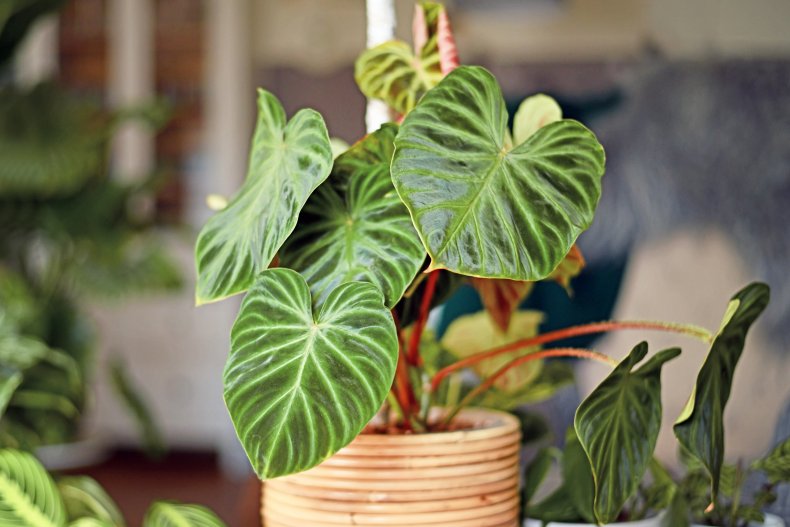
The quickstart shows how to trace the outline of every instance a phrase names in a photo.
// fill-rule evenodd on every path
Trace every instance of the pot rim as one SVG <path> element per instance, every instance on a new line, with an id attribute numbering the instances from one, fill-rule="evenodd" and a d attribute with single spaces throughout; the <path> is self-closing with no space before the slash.
<path id="1" fill-rule="evenodd" d="M 516 431 L 520 430 L 520 423 L 516 417 L 506 412 L 484 408 L 470 407 L 459 411 L 458 418 L 473 422 L 473 428 L 458 430 L 412 434 L 386 434 L 362 433 L 352 442 L 356 446 L 402 445 L 407 446 L 444 443 L 464 442 L 489 439 L 511 434 Z M 437 408 L 432 411 L 431 418 L 438 419 L 443 415 L 445 409 Z"/>

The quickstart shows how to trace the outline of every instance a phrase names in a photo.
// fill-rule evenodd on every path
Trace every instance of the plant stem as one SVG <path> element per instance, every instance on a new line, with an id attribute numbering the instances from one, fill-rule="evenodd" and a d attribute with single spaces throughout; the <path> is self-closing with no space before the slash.
<path id="1" fill-rule="evenodd" d="M 431 391 L 435 391 L 446 376 L 453 372 L 470 366 L 487 359 L 526 348 L 574 337 L 620 330 L 640 329 L 645 330 L 656 330 L 679 333 L 710 343 L 714 337 L 706 329 L 690 325 L 652 321 L 609 321 L 569 327 L 518 341 L 470 356 L 438 371 L 434 377 L 431 386 Z"/>
<path id="2" fill-rule="evenodd" d="M 460 410 L 471 402 L 482 393 L 491 388 L 497 380 L 511 369 L 525 363 L 536 360 L 553 357 L 572 357 L 590 359 L 605 363 L 611 366 L 616 366 L 617 362 L 612 358 L 600 353 L 590 350 L 575 348 L 558 348 L 554 349 L 533 352 L 515 359 L 509 362 L 503 366 L 468 393 L 444 418 L 444 424 L 447 426 Z"/>
<path id="3" fill-rule="evenodd" d="M 421 337 L 429 315 L 431 303 L 434 295 L 440 271 L 437 270 L 430 273 L 427 279 L 425 290 L 422 297 L 418 317 L 415 323 L 410 336 L 407 358 L 410 365 L 416 366 L 420 364 L 419 346 Z"/>
<path id="4" fill-rule="evenodd" d="M 411 426 L 411 415 L 416 402 L 416 397 L 409 378 L 408 367 L 404 351 L 404 346 L 399 318 L 393 309 L 392 314 L 396 329 L 398 340 L 399 355 L 396 367 L 396 372 L 392 390 L 395 396 L 395 400 L 400 408 L 402 418 L 404 425 L 408 430 Z"/>

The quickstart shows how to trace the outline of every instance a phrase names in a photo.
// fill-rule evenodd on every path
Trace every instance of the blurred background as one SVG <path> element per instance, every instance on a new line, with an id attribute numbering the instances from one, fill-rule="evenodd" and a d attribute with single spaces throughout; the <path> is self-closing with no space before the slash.
<path id="1" fill-rule="evenodd" d="M 70 351 L 76 365 L 91 381 L 70 396 L 75 420 L 20 412 L 8 437 L 46 443 L 78 443 L 65 457 L 86 462 L 114 449 L 168 446 L 171 450 L 208 453 L 230 476 L 248 473 L 222 400 L 221 377 L 236 300 L 194 309 L 192 248 L 196 232 L 211 213 L 204 200 L 208 194 L 232 195 L 245 175 L 248 144 L 255 116 L 255 86 L 274 91 L 290 114 L 305 106 L 323 113 L 331 135 L 353 143 L 364 134 L 365 101 L 353 80 L 353 63 L 365 44 L 365 13 L 363 0 L 1 0 L 0 58 L 0 256 L 14 263 L 0 267 L 2 301 L 29 310 L 16 329 L 35 332 L 52 346 Z M 754 278 L 770 282 L 773 302 L 750 338 L 727 415 L 728 457 L 749 459 L 768 448 L 790 393 L 790 283 L 786 278 L 790 257 L 790 1 L 776 0 L 448 0 L 462 63 L 483 65 L 495 72 L 512 107 L 535 91 L 554 95 L 567 115 L 591 126 L 607 149 L 608 169 L 596 224 L 579 241 L 589 265 L 578 281 L 575 300 L 553 300 L 557 292 L 537 293 L 548 313 L 549 329 L 569 320 L 615 318 L 679 320 L 715 329 L 731 294 Z M 678 391 L 666 390 L 666 420 L 678 415 L 690 386 L 706 349 L 683 340 L 684 357 L 668 366 L 664 383 L 677 383 Z M 597 350 L 621 357 L 643 336 L 626 332 L 594 343 Z M 578 366 L 579 385 L 571 400 L 590 390 L 605 373 L 597 364 Z M 413 1 L 396 0 L 399 37 L 409 42 Z M 439 327 L 476 300 L 461 292 L 438 321 Z M 659 457 L 671 463 L 677 452 L 668 434 L 659 443 Z M 678 344 L 677 338 L 648 336 L 653 347 Z M 49 449 L 53 465 L 63 462 L 63 452 Z M 568 424 L 574 405 L 566 404 L 564 416 Z"/>

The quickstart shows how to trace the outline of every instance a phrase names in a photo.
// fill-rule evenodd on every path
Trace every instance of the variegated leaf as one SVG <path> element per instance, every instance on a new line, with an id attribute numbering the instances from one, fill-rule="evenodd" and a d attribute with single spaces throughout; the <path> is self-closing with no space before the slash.
<path id="1" fill-rule="evenodd" d="M 265 479 L 305 470 L 319 463 L 349 443 L 376 413 L 391 386 L 398 355 L 398 341 L 393 319 L 378 288 L 372 284 L 363 282 L 344 283 L 331 291 L 320 309 L 314 310 L 309 288 L 303 277 L 293 270 L 278 268 L 262 272 L 244 300 L 231 335 L 231 352 L 224 372 L 225 400 L 238 435 L 257 474 Z"/>
<path id="2" fill-rule="evenodd" d="M 660 375 L 663 364 L 679 355 L 681 349 L 673 348 L 661 351 L 635 370 L 636 365 L 647 355 L 648 348 L 646 343 L 642 342 L 634 348 L 606 379 L 599 384 L 577 409 L 574 421 L 575 430 L 591 464 L 595 485 L 594 514 L 600 524 L 612 523 L 619 515 L 626 501 L 634 494 L 652 459 L 661 423 L 662 408 L 661 404 Z"/>
<path id="3" fill-rule="evenodd" d="M 300 271 L 308 283 L 317 305 L 321 304 L 330 292 L 341 283 L 351 281 L 366 281 L 374 284 L 383 292 L 386 305 L 391 308 L 399 301 L 419 270 L 425 258 L 425 251 L 413 226 L 408 211 L 400 200 L 392 185 L 389 168 L 393 150 L 393 140 L 398 128 L 394 125 L 386 124 L 379 130 L 369 135 L 336 160 L 331 176 L 311 197 L 301 214 L 299 224 L 281 252 L 281 265 Z"/>
<path id="4" fill-rule="evenodd" d="M 355 66 L 355 78 L 360 89 L 367 97 L 385 101 L 392 109 L 401 114 L 407 114 L 425 93 L 439 82 L 444 74 L 440 61 L 440 14 L 446 12 L 443 5 L 431 2 L 416 4 L 413 25 L 414 51 L 403 41 L 389 41 L 364 51 L 357 60 Z M 447 39 L 444 28 L 442 35 L 443 40 Z"/>
<path id="5" fill-rule="evenodd" d="M 492 75 L 481 67 L 460 67 L 452 72 L 407 115 L 395 141 L 396 149 L 392 165 L 392 178 L 399 195 L 409 209 L 414 223 L 431 259 L 431 269 L 444 269 L 470 276 L 519 280 L 540 280 L 549 275 L 569 252 L 578 235 L 590 225 L 600 194 L 600 183 L 604 169 L 604 150 L 591 132 L 575 121 L 563 120 L 541 128 L 525 142 L 514 147 L 507 126 L 507 113 L 500 88 Z"/>
<path id="6" fill-rule="evenodd" d="M 29 453 L 8 449 L 0 450 L 0 524 L 4 527 L 66 527 L 66 514 L 63 502 L 52 479 L 38 460 Z"/>
<path id="7" fill-rule="evenodd" d="M 723 413 L 731 391 L 735 368 L 742 353 L 748 330 L 769 303 L 770 291 L 767 285 L 762 283 L 751 283 L 732 297 L 719 330 L 715 337 L 704 363 L 698 374 L 694 389 L 686 406 L 674 425 L 675 435 L 687 452 L 703 464 L 711 477 L 712 501 L 716 502 L 724 454 Z"/>
<path id="8" fill-rule="evenodd" d="M 355 66 L 355 79 L 361 91 L 369 98 L 380 99 L 400 114 L 407 114 L 426 92 L 441 80 L 442 74 L 439 68 L 438 55 L 430 63 L 418 60 L 407 43 L 400 41 L 389 41 L 364 51 L 357 60 Z"/>
<path id="9" fill-rule="evenodd" d="M 228 205 L 209 219 L 198 237 L 195 253 L 197 273 L 196 304 L 216 301 L 244 291 L 251 285 L 256 274 L 267 268 L 284 242 L 294 229 L 299 213 L 310 195 L 329 175 L 333 157 L 328 135 L 323 119 L 317 112 L 308 109 L 300 110 L 287 124 L 284 110 L 278 100 L 270 93 L 260 89 L 258 100 L 259 117 L 252 143 L 247 177 L 241 189 Z"/>
<path id="10" fill-rule="evenodd" d="M 58 489 L 64 501 L 69 520 L 74 521 L 84 517 L 94 519 L 102 525 L 110 525 L 114 527 L 125 527 L 125 522 L 117 505 L 96 480 L 86 476 L 68 476 L 59 479 L 57 483 Z"/>
<path id="11" fill-rule="evenodd" d="M 147 512 L 143 523 L 143 527 L 226 527 L 226 524 L 221 520 L 210 510 L 204 506 L 189 504 L 185 504 L 169 501 L 158 501 L 153 503 Z"/>

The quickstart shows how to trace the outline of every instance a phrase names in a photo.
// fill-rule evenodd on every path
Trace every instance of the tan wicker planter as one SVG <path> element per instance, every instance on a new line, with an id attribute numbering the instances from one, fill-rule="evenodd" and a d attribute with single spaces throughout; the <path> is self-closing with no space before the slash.
<path id="1" fill-rule="evenodd" d="M 474 423 L 475 428 L 470 430 L 418 435 L 361 435 L 347 447 L 317 467 L 302 473 L 265 482 L 262 499 L 262 514 L 265 527 L 325 527 L 349 525 L 373 525 L 393 527 L 514 527 L 518 526 L 519 504 L 518 485 L 519 477 L 520 425 L 512 415 L 481 409 L 468 409 L 460 415 L 464 421 Z"/>

